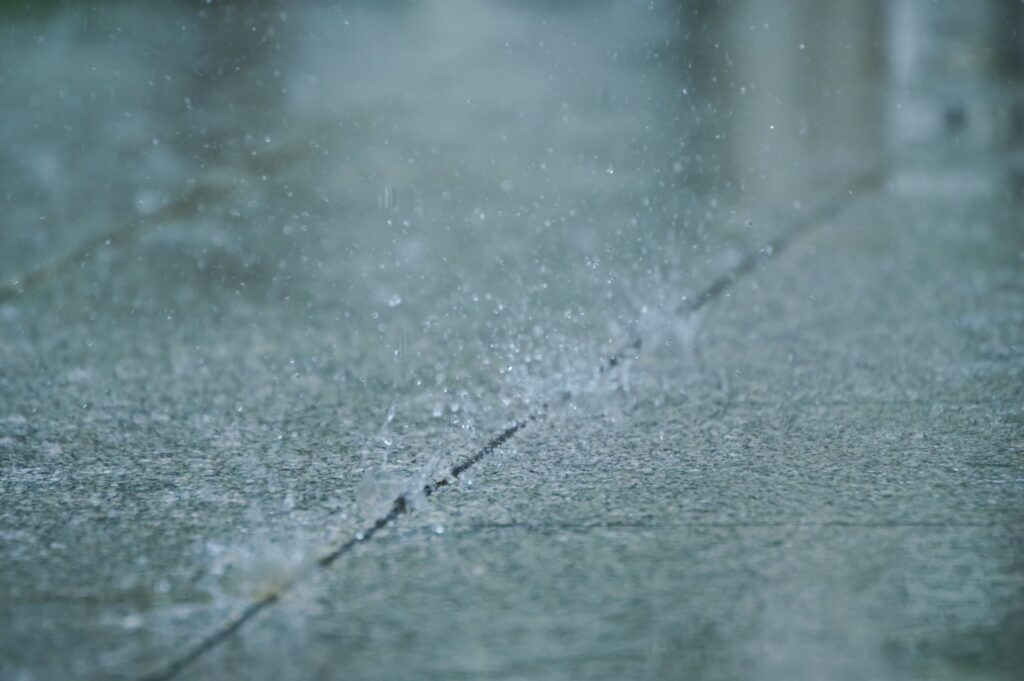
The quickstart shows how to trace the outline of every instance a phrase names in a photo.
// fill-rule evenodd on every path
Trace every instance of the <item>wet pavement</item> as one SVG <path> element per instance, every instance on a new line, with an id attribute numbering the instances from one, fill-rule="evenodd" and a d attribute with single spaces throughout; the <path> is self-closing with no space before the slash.
<path id="1" fill-rule="evenodd" d="M 306 5 L 177 3 L 144 9 L 127 4 L 7 9 L 0 49 L 0 177 L 6 218 L 0 232 L 0 678 L 402 678 L 1011 679 L 1024 664 L 1024 466 L 1023 451 L 1024 235 L 1018 223 L 1022 165 L 1012 124 L 984 113 L 1021 101 L 1019 88 L 968 60 L 944 81 L 937 133 L 926 120 L 934 92 L 900 85 L 923 67 L 905 54 L 891 79 L 874 53 L 882 22 L 836 1 L 810 12 L 691 5 L 445 3 Z M 901 2 L 886 31 L 920 30 L 920 3 Z"/>

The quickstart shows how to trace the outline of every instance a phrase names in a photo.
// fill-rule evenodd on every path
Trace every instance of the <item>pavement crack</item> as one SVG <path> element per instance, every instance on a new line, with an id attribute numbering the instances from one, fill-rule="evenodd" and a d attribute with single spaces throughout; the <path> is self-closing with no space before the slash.
<path id="1" fill-rule="evenodd" d="M 995 522 L 902 520 L 856 521 L 830 520 L 816 521 L 786 520 L 741 520 L 686 520 L 667 523 L 644 520 L 626 520 L 595 522 L 577 521 L 532 523 L 519 521 L 479 523 L 468 526 L 463 530 L 458 530 L 455 534 L 473 534 L 482 532 L 515 531 L 552 534 L 563 533 L 583 534 L 607 530 L 628 530 L 639 532 L 648 530 L 681 529 L 744 529 L 775 528 L 790 529 L 803 528 L 814 529 L 818 528 L 883 529 L 929 528 L 940 529 L 967 528 L 1005 528 L 1007 523 Z"/>
<path id="2" fill-rule="evenodd" d="M 143 677 L 144 681 L 167 681 L 176 677 L 198 659 L 230 638 L 249 621 L 274 604 L 288 591 L 315 572 L 329 567 L 342 557 L 353 551 L 357 546 L 373 539 L 375 535 L 395 522 L 412 509 L 407 491 L 394 499 L 388 512 L 378 518 L 364 530 L 320 556 L 312 563 L 275 589 L 250 602 L 246 607 L 228 619 L 217 629 L 205 637 L 157 673 Z M 424 486 L 421 492 L 428 497 L 443 488 L 454 484 L 460 475 L 503 445 L 531 422 L 542 418 L 547 411 L 543 408 L 524 419 L 514 421 L 469 457 L 453 466 L 446 475 Z"/>
<path id="3" fill-rule="evenodd" d="M 0 302 L 10 300 L 42 288 L 78 264 L 88 259 L 104 246 L 119 246 L 133 241 L 149 228 L 171 221 L 193 216 L 206 204 L 224 199 L 231 192 L 227 188 L 213 185 L 199 185 L 152 213 L 126 222 L 111 231 L 88 240 L 64 254 L 36 268 L 16 277 L 8 283 L 0 284 Z"/>
<path id="4" fill-rule="evenodd" d="M 158 672 L 144 677 L 144 681 L 170 681 L 200 658 L 236 634 L 245 624 L 276 603 L 297 584 L 319 571 L 327 569 L 361 544 L 371 541 L 378 533 L 395 523 L 412 509 L 411 490 L 398 495 L 392 502 L 390 509 L 357 534 L 318 557 L 276 589 L 257 598 Z M 754 273 L 769 261 L 777 258 L 798 240 L 841 212 L 862 194 L 881 185 L 883 174 L 876 169 L 860 175 L 826 200 L 792 221 L 779 237 L 765 245 L 744 255 L 737 264 L 716 278 L 691 299 L 685 300 L 675 310 L 676 315 L 685 316 L 693 314 L 720 297 L 738 282 Z M 513 421 L 468 457 L 454 464 L 444 476 L 424 485 L 422 492 L 425 497 L 429 497 L 452 485 L 468 470 L 492 454 L 533 422 L 545 419 L 553 406 L 546 403 L 526 417 Z M 638 354 L 644 345 L 643 337 L 635 336 L 615 352 L 603 358 L 596 368 L 598 375 L 607 374 Z M 573 398 L 572 390 L 559 391 L 557 401 L 560 406 Z M 750 527 L 749 523 L 723 523 L 723 526 Z"/>
<path id="5" fill-rule="evenodd" d="M 137 239 L 148 230 L 171 221 L 193 217 L 202 211 L 204 207 L 226 200 L 238 192 L 232 185 L 209 182 L 200 182 L 189 186 L 182 194 L 151 213 L 128 220 L 109 231 L 90 239 L 65 253 L 11 279 L 4 283 L 0 283 L 0 302 L 5 302 L 44 288 L 53 281 L 91 257 L 102 247 L 122 246 Z M 277 169 L 286 168 L 308 157 L 310 150 L 303 148 L 265 152 L 247 161 L 244 168 L 249 176 L 257 176 L 272 168 Z"/>
<path id="6" fill-rule="evenodd" d="M 737 264 L 719 276 L 691 299 L 682 302 L 675 310 L 677 314 L 688 314 L 696 312 L 712 301 L 720 297 L 739 281 L 752 274 L 769 261 L 780 256 L 799 239 L 842 212 L 857 197 L 882 185 L 883 173 L 876 169 L 871 169 L 857 176 L 840 191 L 796 218 L 782 234 L 767 244 L 744 255 Z"/>

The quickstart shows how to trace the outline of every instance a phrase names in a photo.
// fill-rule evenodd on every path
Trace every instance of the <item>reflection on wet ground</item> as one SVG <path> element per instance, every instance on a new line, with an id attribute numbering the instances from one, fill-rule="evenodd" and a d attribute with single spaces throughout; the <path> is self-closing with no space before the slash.
<path id="1" fill-rule="evenodd" d="M 430 2 L 349 3 L 214 2 L 0 5 L 0 189 L 5 215 L 0 231 L 0 437 L 4 458 L 3 552 L 11 561 L 0 595 L 15 605 L 3 675 L 133 676 L 172 659 L 261 588 L 340 537 L 353 536 L 412 484 L 418 487 L 520 418 L 564 395 L 613 395 L 608 401 L 645 398 L 624 367 L 643 338 L 645 356 L 661 363 L 666 396 L 681 392 L 669 377 L 691 370 L 717 387 L 729 384 L 730 365 L 708 370 L 692 348 L 701 320 L 675 314 L 721 282 L 716 298 L 794 239 L 835 220 L 832 197 L 909 201 L 914 210 L 871 217 L 898 226 L 934 220 L 922 207 L 941 197 L 981 207 L 963 231 L 965 243 L 991 233 L 1015 245 L 1011 214 L 1023 175 L 1022 5 L 1009 3 L 793 2 L 580 3 Z M 596 370 L 627 347 L 612 381 Z M 66 645 L 71 660 L 47 660 L 46 649 Z"/>

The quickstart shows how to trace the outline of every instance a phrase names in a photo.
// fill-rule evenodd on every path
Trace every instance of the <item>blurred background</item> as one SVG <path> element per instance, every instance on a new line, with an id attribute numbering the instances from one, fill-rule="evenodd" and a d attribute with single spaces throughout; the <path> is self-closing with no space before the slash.
<path id="1" fill-rule="evenodd" d="M 538 314 L 548 349 L 591 343 L 610 347 L 638 317 L 640 289 L 671 297 L 763 239 L 789 215 L 868 167 L 885 167 L 893 192 L 983 195 L 1019 191 L 1022 140 L 1021 3 L 1004 0 L 848 2 L 410 2 L 289 3 L 265 1 L 159 3 L 4 2 L 0 50 L 0 182 L 4 212 L 0 258 L 4 320 L 15 321 L 23 292 L 47 287 L 68 268 L 94 267 L 72 290 L 47 293 L 65 324 L 84 315 L 116 324 L 143 317 L 195 331 L 225 317 L 372 338 L 387 324 L 382 342 L 392 357 L 417 355 L 409 335 L 419 335 L 432 364 L 448 352 L 451 322 L 423 331 L 426 316 L 473 322 L 474 363 L 510 364 L 498 346 Z M 489 294 L 506 312 L 475 319 L 466 302 Z M 418 370 L 388 362 L 388 380 L 403 382 Z M 399 298 L 418 313 L 395 315 Z"/>
<path id="2" fill-rule="evenodd" d="M 695 330 L 674 313 L 682 303 L 865 172 L 883 178 L 882 191 L 900 198 L 1011 204 L 1024 188 L 1024 3 L 1014 0 L 453 1 L 297 2 L 275 1 L 57 2 L 0 1 L 0 447 L 9 502 L 0 505 L 6 566 L 0 595 L 22 604 L 8 632 L 11 649 L 44 639 L 74 645 L 95 632 L 95 617 L 47 617 L 37 606 L 68 592 L 120 607 L 244 601 L 253 584 L 224 566 L 294 560 L 279 547 L 317 547 L 325 527 L 354 532 L 404 489 L 562 391 L 591 388 L 599 361 L 639 335 L 647 362 L 688 352 Z M 207 612 L 158 610 L 151 639 L 170 646 L 164 616 L 188 633 L 215 620 Z M 134 613 L 110 625 L 113 641 L 142 626 Z"/>
<path id="3" fill-rule="evenodd" d="M 2 153 L 0 163 L 5 214 L 0 272 L 8 298 L 25 283 L 45 280 L 41 271 L 96 240 L 138 229 L 156 213 L 204 201 L 217 216 L 200 243 L 165 244 L 166 248 L 253 289 L 284 289 L 310 253 L 358 247 L 364 263 L 398 255 L 380 250 L 399 237 L 414 250 L 401 225 L 415 214 L 419 234 L 443 232 L 493 206 L 489 230 L 524 240 L 565 209 L 579 212 L 561 227 L 581 234 L 595 230 L 595 221 L 617 224 L 642 215 L 657 225 L 632 231 L 702 230 L 700 215 L 712 204 L 789 205 L 823 191 L 851 170 L 882 162 L 896 168 L 898 191 L 988 193 L 1019 186 L 1019 164 L 994 169 L 984 153 L 1019 148 L 1021 135 L 1022 3 L 1002 0 L 965 3 L 918 0 L 731 2 L 286 3 L 173 2 L 143 7 L 133 3 L 5 2 L 2 6 Z M 353 222 L 376 207 L 391 223 L 372 222 L 383 243 L 360 243 Z M 340 231 L 353 238 L 344 245 L 322 243 Z M 189 249 L 220 249 L 206 260 Z M 172 280 L 184 274 L 171 271 L 151 275 Z"/>
<path id="4" fill-rule="evenodd" d="M 587 377 L 597 355 L 612 352 L 639 329 L 663 326 L 657 315 L 776 235 L 784 224 L 866 169 L 884 171 L 890 191 L 912 195 L 980 197 L 1021 193 L 1023 4 L 1001 0 L 962 3 L 919 0 L 731 2 L 295 2 L 165 2 L 159 3 L 4 2 L 0 43 L 1 318 L 32 357 L 104 332 L 117 334 L 118 351 L 105 361 L 140 365 L 127 374 L 151 378 L 153 353 L 166 355 L 169 340 L 236 359 L 259 354 L 259 386 L 312 383 L 320 391 L 341 375 L 421 396 L 431 414 L 457 393 L 526 402 L 568 376 Z"/>
<path id="5" fill-rule="evenodd" d="M 392 220 L 371 230 L 405 238 L 401 222 L 415 214 L 421 233 L 444 231 L 491 205 L 503 214 L 488 227 L 524 241 L 562 208 L 586 211 L 564 228 L 591 232 L 601 209 L 615 223 L 643 214 L 662 228 L 694 229 L 709 204 L 791 204 L 831 187 L 850 170 L 882 162 L 895 168 L 898 191 L 985 193 L 1019 185 L 1019 164 L 995 168 L 983 155 L 1021 146 L 1022 3 L 1002 0 L 965 3 L 918 0 L 730 2 L 291 3 L 174 2 L 142 7 L 133 3 L 5 2 L 2 6 L 2 180 L 5 215 L 0 269 L 7 297 L 37 271 L 99 237 L 130 231 L 159 211 L 205 200 L 218 215 L 210 229 L 238 261 L 200 263 L 256 287 L 284 287 L 301 263 L 273 270 L 269 258 L 309 258 L 333 232 L 355 233 L 353 213 L 375 207 Z M 285 224 L 306 223 L 299 238 L 281 239 Z M 369 260 L 384 258 L 381 244 L 359 244 Z M 691 205 L 679 196 L 701 196 Z"/>

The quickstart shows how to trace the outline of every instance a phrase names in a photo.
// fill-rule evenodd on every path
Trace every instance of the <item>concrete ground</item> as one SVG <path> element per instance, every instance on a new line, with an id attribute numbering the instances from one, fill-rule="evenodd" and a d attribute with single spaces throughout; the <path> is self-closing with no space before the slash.
<path id="1" fill-rule="evenodd" d="M 759 63 L 716 18 L 662 6 L 394 5 L 201 7 L 167 3 L 159 9 L 118 4 L 8 13 L 11 29 L 0 46 L 3 222 L 0 245 L 0 679 L 366 679 L 1017 679 L 1024 668 L 1024 263 L 1019 161 L 998 149 L 905 158 L 871 141 L 872 125 L 830 125 L 866 92 L 886 92 L 873 70 L 838 94 L 780 104 L 751 88 L 756 107 L 739 107 Z M 827 36 L 784 34 L 799 52 L 828 49 Z"/>

